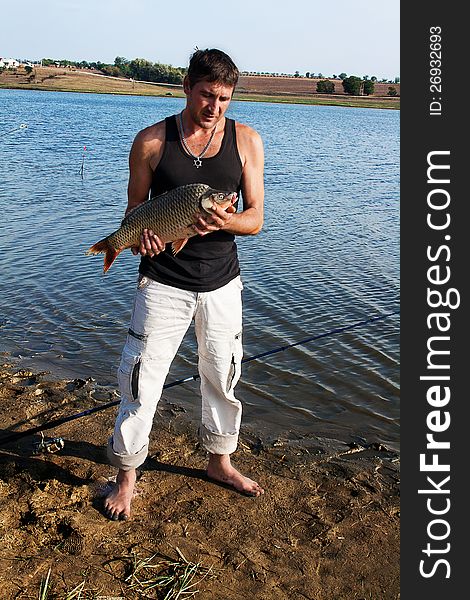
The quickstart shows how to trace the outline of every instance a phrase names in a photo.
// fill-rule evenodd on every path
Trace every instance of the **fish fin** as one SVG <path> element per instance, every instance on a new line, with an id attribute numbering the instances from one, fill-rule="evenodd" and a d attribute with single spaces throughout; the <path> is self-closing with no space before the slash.
<path id="1" fill-rule="evenodd" d="M 176 240 L 172 242 L 171 246 L 173 255 L 175 256 L 180 250 L 184 247 L 188 240 L 188 238 L 184 238 L 182 239 Z"/>
<path id="2" fill-rule="evenodd" d="M 103 272 L 106 273 L 109 269 L 114 261 L 123 249 L 116 249 L 112 248 L 109 242 L 108 238 L 105 238 L 94 244 L 86 253 L 87 255 L 104 253 L 104 265 Z"/>

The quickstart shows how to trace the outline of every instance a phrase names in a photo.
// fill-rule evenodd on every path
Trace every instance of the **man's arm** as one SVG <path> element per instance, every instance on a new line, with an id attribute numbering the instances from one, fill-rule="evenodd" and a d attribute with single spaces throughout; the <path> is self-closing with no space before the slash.
<path id="1" fill-rule="evenodd" d="M 243 211 L 239 213 L 231 212 L 232 208 L 225 210 L 217 206 L 214 209 L 210 218 L 199 217 L 194 227 L 200 235 L 204 235 L 212 231 L 223 230 L 236 235 L 256 235 L 262 228 L 264 217 L 264 153 L 262 140 L 258 133 L 249 127 L 237 123 L 237 139 L 239 152 L 243 167 L 241 186 L 243 198 Z"/>
<path id="2" fill-rule="evenodd" d="M 125 214 L 127 215 L 129 211 L 148 200 L 153 176 L 153 169 L 160 159 L 163 148 L 165 133 L 164 121 L 140 131 L 134 140 L 129 157 L 128 203 Z M 144 230 L 139 247 L 132 248 L 132 253 L 152 256 L 164 250 L 166 245 L 150 230 Z"/>

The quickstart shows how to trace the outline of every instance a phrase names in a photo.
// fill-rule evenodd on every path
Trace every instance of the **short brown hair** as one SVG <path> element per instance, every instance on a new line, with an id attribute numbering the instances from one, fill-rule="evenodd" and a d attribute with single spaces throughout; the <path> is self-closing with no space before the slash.
<path id="1" fill-rule="evenodd" d="M 197 49 L 191 56 L 187 73 L 188 80 L 191 87 L 201 80 L 205 80 L 209 82 L 217 82 L 235 88 L 238 81 L 239 73 L 238 69 L 230 57 L 222 51 L 217 49 L 209 49 L 201 50 Z"/>

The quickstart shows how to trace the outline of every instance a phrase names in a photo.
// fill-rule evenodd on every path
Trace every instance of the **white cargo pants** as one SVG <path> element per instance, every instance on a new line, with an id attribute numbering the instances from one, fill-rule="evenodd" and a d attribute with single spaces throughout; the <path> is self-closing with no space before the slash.
<path id="1" fill-rule="evenodd" d="M 202 445 L 206 451 L 215 454 L 230 454 L 236 450 L 241 419 L 241 403 L 234 397 L 234 388 L 240 376 L 242 353 L 242 329 L 241 278 L 237 277 L 221 288 L 210 292 L 193 292 L 171 287 L 143 276 L 138 285 L 130 327 L 118 371 L 118 378 L 121 400 L 113 434 L 108 443 L 108 457 L 113 466 L 126 470 L 138 467 L 143 463 L 148 453 L 149 436 L 154 416 L 171 363 L 193 318 L 198 345 L 198 367 L 201 380 L 202 410 L 202 423 L 199 433 Z"/>

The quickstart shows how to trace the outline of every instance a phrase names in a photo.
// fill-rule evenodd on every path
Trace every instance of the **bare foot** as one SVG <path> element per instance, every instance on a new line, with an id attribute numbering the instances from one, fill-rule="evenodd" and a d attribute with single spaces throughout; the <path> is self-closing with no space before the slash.
<path id="1" fill-rule="evenodd" d="M 207 470 L 208 477 L 234 487 L 238 491 L 251 496 L 260 496 L 265 491 L 260 487 L 258 483 L 244 476 L 230 464 L 230 455 L 220 455 L 210 454 Z"/>
<path id="2" fill-rule="evenodd" d="M 133 469 L 126 471 L 120 469 L 117 476 L 116 485 L 104 501 L 104 510 L 107 517 L 113 520 L 119 520 L 117 519 L 127 520 L 130 515 L 130 511 L 131 501 L 133 497 L 136 478 L 136 470 Z"/>

